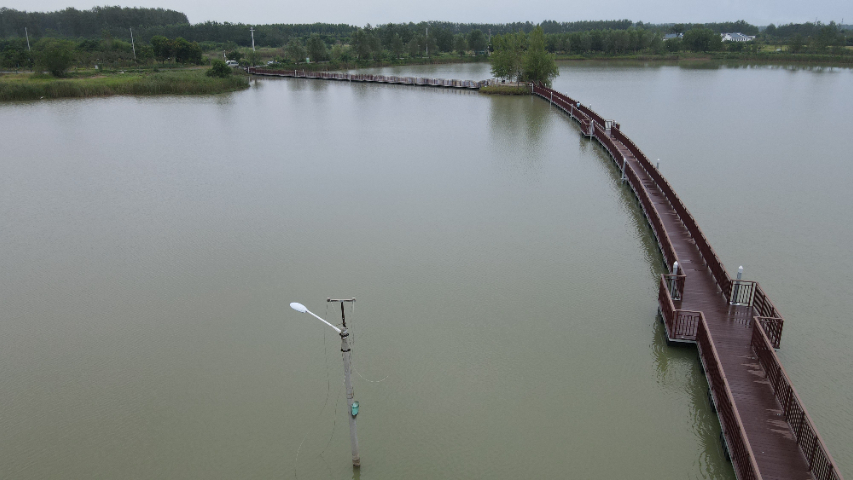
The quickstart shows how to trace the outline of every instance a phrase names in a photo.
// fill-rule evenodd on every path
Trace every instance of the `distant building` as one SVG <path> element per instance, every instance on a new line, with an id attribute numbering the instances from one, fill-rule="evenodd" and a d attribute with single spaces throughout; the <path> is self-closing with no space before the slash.
<path id="1" fill-rule="evenodd" d="M 746 42 L 755 40 L 756 36 L 750 36 L 739 33 L 722 33 L 721 36 L 723 42 L 733 41 L 734 42 Z"/>
<path id="2" fill-rule="evenodd" d="M 674 33 L 664 34 L 663 40 L 669 40 L 679 38 L 683 38 L 683 33 L 674 34 L 676 33 Z"/>

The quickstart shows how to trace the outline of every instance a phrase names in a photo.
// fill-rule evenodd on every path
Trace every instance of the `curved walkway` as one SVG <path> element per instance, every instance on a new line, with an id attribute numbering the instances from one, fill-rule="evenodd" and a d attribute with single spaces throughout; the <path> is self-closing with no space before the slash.
<path id="1" fill-rule="evenodd" d="M 622 133 L 618 123 L 606 120 L 568 96 L 541 86 L 533 86 L 533 93 L 548 101 L 579 122 L 584 136 L 594 138 L 607 150 L 638 199 L 671 273 L 660 277 L 659 304 L 669 343 L 695 343 L 709 384 L 709 395 L 720 419 L 725 446 L 739 479 L 842 479 L 839 472 L 775 354 L 780 345 L 783 319 L 757 283 L 731 279 L 692 216 L 664 178 L 637 146 Z"/>

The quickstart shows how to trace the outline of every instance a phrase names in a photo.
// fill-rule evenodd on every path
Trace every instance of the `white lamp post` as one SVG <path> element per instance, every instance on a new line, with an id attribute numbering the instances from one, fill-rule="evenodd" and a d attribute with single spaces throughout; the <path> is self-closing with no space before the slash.
<path id="1" fill-rule="evenodd" d="M 353 466 L 360 467 L 360 457 L 358 451 L 358 445 L 356 429 L 356 420 L 355 416 L 358 410 L 358 403 L 354 401 L 353 389 L 351 379 L 351 349 L 348 341 L 349 333 L 346 327 L 342 330 L 312 312 L 300 303 L 294 302 L 289 305 L 298 312 L 310 314 L 333 329 L 340 335 L 342 343 L 341 349 L 344 365 L 346 395 L 349 408 L 347 414 L 349 418 L 350 434 Z"/>

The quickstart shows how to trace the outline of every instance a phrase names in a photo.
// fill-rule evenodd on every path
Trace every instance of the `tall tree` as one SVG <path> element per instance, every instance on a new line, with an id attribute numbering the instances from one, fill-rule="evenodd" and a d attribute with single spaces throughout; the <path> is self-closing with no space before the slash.
<path id="1" fill-rule="evenodd" d="M 453 50 L 457 52 L 461 56 L 465 54 L 468 49 L 468 44 L 466 40 L 464 35 L 460 34 L 454 35 L 453 46 Z"/>
<path id="2" fill-rule="evenodd" d="M 325 42 L 320 38 L 319 34 L 314 33 L 310 36 L 307 42 L 307 55 L 314 61 L 318 61 L 327 60 L 328 56 L 327 48 Z"/>
<path id="3" fill-rule="evenodd" d="M 541 26 L 538 26 L 529 34 L 528 49 L 524 57 L 523 67 L 524 71 L 523 75 L 523 79 L 527 81 L 537 82 L 541 82 L 550 87 L 553 79 L 559 74 L 554 55 L 547 52 L 544 32 Z"/>
<path id="4" fill-rule="evenodd" d="M 395 33 L 391 38 L 389 47 L 392 54 L 395 58 L 399 58 L 404 54 L 405 48 L 402 39 L 400 35 Z"/>
<path id="5" fill-rule="evenodd" d="M 36 58 L 36 66 L 49 72 L 54 76 L 58 77 L 63 76 L 74 60 L 73 43 L 67 40 L 63 40 L 50 38 L 44 38 L 35 44 Z"/>
<path id="6" fill-rule="evenodd" d="M 490 58 L 492 74 L 498 78 L 503 78 L 512 81 L 519 80 L 523 74 L 524 55 L 526 47 L 527 39 L 523 31 L 518 31 L 520 32 L 494 36 L 492 40 L 494 51 Z"/>
<path id="7" fill-rule="evenodd" d="M 482 51 L 485 51 L 488 45 L 488 41 L 486 37 L 482 31 L 478 29 L 474 29 L 468 33 L 467 40 L 468 45 L 470 49 L 474 50 L 475 53 Z"/>
<path id="8" fill-rule="evenodd" d="M 288 43 L 285 48 L 285 55 L 290 61 L 294 63 L 298 63 L 304 61 L 307 54 L 305 49 L 297 38 L 292 38 Z"/>

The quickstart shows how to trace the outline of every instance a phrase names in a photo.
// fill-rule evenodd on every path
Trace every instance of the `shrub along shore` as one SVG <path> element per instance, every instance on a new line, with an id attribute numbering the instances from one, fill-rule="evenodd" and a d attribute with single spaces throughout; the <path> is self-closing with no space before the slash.
<path id="1" fill-rule="evenodd" d="M 162 95 L 166 94 L 189 95 L 225 93 L 244 89 L 248 87 L 248 78 L 244 75 L 231 75 L 225 78 L 212 77 L 205 75 L 207 69 L 186 69 L 167 71 L 130 71 L 109 73 L 89 76 L 79 76 L 68 78 L 56 78 L 41 74 L 12 74 L 0 75 L 0 101 L 16 101 L 45 99 L 97 97 L 117 95 Z"/>

